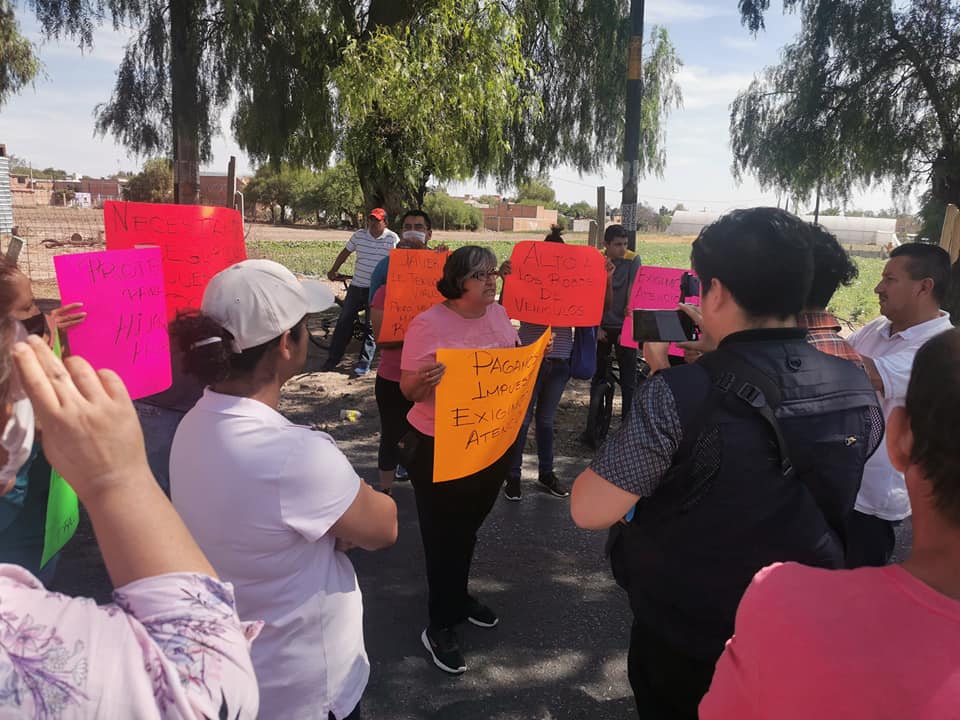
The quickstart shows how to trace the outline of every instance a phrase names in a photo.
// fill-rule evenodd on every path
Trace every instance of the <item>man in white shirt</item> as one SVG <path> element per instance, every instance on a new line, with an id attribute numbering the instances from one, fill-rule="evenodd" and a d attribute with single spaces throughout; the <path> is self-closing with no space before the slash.
<path id="1" fill-rule="evenodd" d="M 327 275 L 330 280 L 337 280 L 341 266 L 353 252 L 357 252 L 354 274 L 339 316 L 330 345 L 328 358 L 322 369 L 325 373 L 333 371 L 341 360 L 351 338 L 353 326 L 360 312 L 368 307 L 370 279 L 373 270 L 381 260 L 389 255 L 389 251 L 397 245 L 399 238 L 395 233 L 387 228 L 387 215 L 383 208 L 375 208 L 368 214 L 366 227 L 353 234 L 335 260 Z M 376 348 L 368 313 L 366 317 L 363 343 L 354 373 L 360 376 L 365 375 L 369 370 Z"/>
<path id="2" fill-rule="evenodd" d="M 887 419 L 895 407 L 903 405 L 915 354 L 928 339 L 952 327 L 949 314 L 940 309 L 947 292 L 950 275 L 949 254 L 938 246 L 911 242 L 892 251 L 876 290 L 882 315 L 849 337 L 850 344 L 863 358 L 865 369 L 878 395 Z M 867 462 L 849 529 L 847 555 L 848 567 L 881 566 L 889 562 L 895 545 L 895 526 L 912 513 L 903 475 L 892 467 L 887 453 L 877 452 Z"/>

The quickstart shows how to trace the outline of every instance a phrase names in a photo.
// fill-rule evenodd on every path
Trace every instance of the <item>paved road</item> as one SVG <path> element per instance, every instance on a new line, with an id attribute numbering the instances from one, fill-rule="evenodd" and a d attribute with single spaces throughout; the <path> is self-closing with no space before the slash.
<path id="1" fill-rule="evenodd" d="M 426 619 L 426 587 L 413 492 L 408 482 L 396 485 L 395 494 L 400 516 L 400 534 L 397 546 L 377 553 L 351 552 L 365 597 L 365 635 L 372 666 L 371 679 L 363 704 L 364 717 L 373 720 L 548 720 L 574 718 L 629 718 L 636 714 L 625 672 L 629 614 L 625 596 L 611 579 L 603 551 L 604 535 L 577 530 L 568 516 L 568 502 L 542 493 L 529 481 L 521 503 L 509 503 L 501 497 L 482 529 L 473 568 L 471 590 L 498 612 L 502 622 L 493 630 L 464 625 L 460 633 L 468 669 L 462 677 L 450 677 L 435 668 L 419 641 Z M 585 462 L 580 459 L 557 458 L 558 474 L 572 478 Z M 371 458 L 356 463 L 362 475 L 370 478 L 375 468 Z"/>

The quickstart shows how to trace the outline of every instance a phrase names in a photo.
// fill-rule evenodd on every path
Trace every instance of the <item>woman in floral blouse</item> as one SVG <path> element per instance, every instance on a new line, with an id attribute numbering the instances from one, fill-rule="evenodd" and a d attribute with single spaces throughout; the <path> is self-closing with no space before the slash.
<path id="1" fill-rule="evenodd" d="M 110 371 L 95 372 L 84 360 L 74 357 L 60 362 L 39 337 L 13 347 L 12 356 L 46 439 L 43 447 L 51 463 L 72 485 L 90 515 L 115 591 L 113 605 L 98 607 L 92 600 L 49 593 L 35 577 L 18 566 L 0 564 L 0 716 L 44 718 L 256 718 L 259 699 L 248 648 L 259 627 L 238 621 L 231 586 L 220 581 L 149 472 L 136 414 L 122 381 Z M 10 350 L 0 347 L 0 363 L 9 362 Z M 0 415 L 0 428 L 8 420 Z"/>

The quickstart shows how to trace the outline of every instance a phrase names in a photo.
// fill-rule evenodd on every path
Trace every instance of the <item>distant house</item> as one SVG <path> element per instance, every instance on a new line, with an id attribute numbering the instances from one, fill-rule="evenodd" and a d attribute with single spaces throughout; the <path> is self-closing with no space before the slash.
<path id="1" fill-rule="evenodd" d="M 502 202 L 498 205 L 480 209 L 484 217 L 484 227 L 489 230 L 505 232 L 510 231 L 549 231 L 552 225 L 556 224 L 558 220 L 558 210 L 547 209 L 542 206 L 525 205 Z"/>

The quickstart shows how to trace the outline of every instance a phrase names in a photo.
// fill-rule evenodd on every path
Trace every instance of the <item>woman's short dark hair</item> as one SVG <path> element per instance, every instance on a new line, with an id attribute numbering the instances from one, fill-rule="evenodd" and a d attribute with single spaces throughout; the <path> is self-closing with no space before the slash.
<path id="1" fill-rule="evenodd" d="M 708 291 L 714 278 L 721 281 L 747 315 L 755 318 L 770 317 L 786 319 L 797 314 L 803 309 L 813 277 L 813 259 L 810 244 L 810 225 L 796 216 L 778 208 L 754 208 L 731 211 L 703 229 L 693 244 L 691 255 L 692 267 L 699 277 L 705 295 Z"/>
<path id="2" fill-rule="evenodd" d="M 545 243 L 546 242 L 564 243 L 565 242 L 562 236 L 562 228 L 558 225 L 552 225 L 550 231 L 544 239 Z"/>
<path id="3" fill-rule="evenodd" d="M 915 356 L 906 396 L 906 411 L 913 437 L 911 462 L 919 466 L 932 487 L 932 496 L 936 509 L 953 527 L 960 527 L 960 445 L 957 441 L 956 429 L 960 424 L 960 364 L 957 360 L 960 355 L 960 329 L 955 328 L 935 336 L 924 344 Z"/>
<path id="4" fill-rule="evenodd" d="M 847 252 L 840 244 L 834 235 L 817 225 L 811 225 L 811 249 L 813 254 L 814 272 L 810 290 L 805 303 L 806 308 L 812 310 L 825 309 L 840 285 L 850 286 L 859 274 L 859 270 Z"/>
<path id="5" fill-rule="evenodd" d="M 280 336 L 236 354 L 232 349 L 233 335 L 210 317 L 198 311 L 180 312 L 170 328 L 172 338 L 183 355 L 183 368 L 186 373 L 197 378 L 205 385 L 211 385 L 225 381 L 249 376 L 267 352 L 279 344 Z M 298 343 L 305 330 L 305 317 L 289 330 L 292 340 Z M 212 338 L 219 338 L 219 341 L 202 343 Z"/>
<path id="6" fill-rule="evenodd" d="M 442 278 L 437 282 L 437 289 L 446 299 L 457 299 L 463 295 L 464 283 L 469 276 L 478 271 L 497 268 L 497 259 L 495 255 L 489 248 L 479 246 L 469 245 L 457 249 L 448 257 L 444 266 Z"/>

